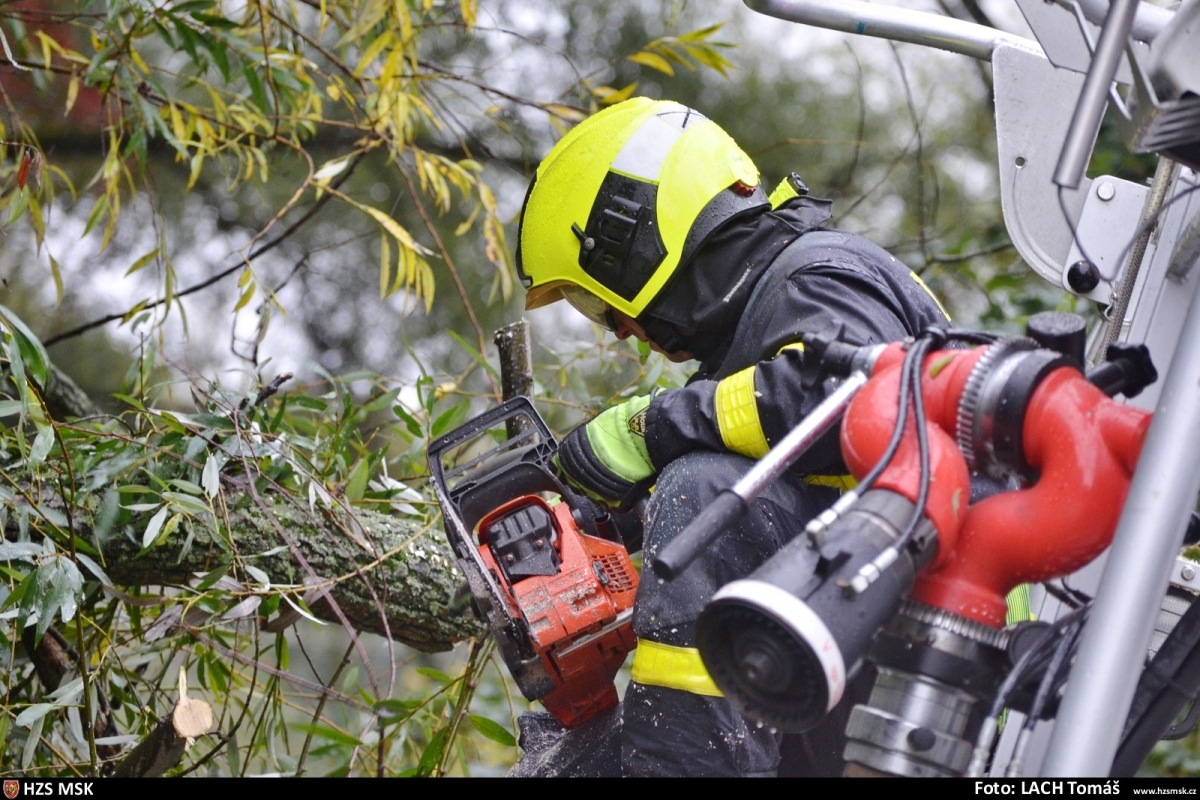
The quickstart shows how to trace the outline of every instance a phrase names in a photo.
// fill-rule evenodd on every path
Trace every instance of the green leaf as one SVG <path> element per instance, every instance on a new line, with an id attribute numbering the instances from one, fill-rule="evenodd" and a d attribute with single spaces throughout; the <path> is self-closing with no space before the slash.
<path id="1" fill-rule="evenodd" d="M 424 701 L 416 700 L 407 700 L 396 698 L 392 698 L 376 702 L 374 709 L 386 724 L 401 722 L 409 718 L 414 710 L 422 706 Z"/>
<path id="2" fill-rule="evenodd" d="M 56 556 L 43 561 L 36 570 L 36 585 L 25 591 L 21 604 L 21 626 L 33 611 L 38 613 L 35 641 L 39 642 L 51 623 L 56 612 L 60 614 L 64 624 L 74 618 L 82 590 L 83 579 L 75 564 L 64 556 Z"/>
<path id="3" fill-rule="evenodd" d="M 489 373 L 494 377 L 499 378 L 500 376 L 487 360 L 481 355 L 479 351 L 466 341 L 463 337 L 453 330 L 445 331 L 461 346 L 467 351 L 469 355 Z"/>
<path id="4" fill-rule="evenodd" d="M 92 559 L 86 555 L 77 551 L 76 556 L 77 560 L 82 564 L 105 585 L 111 586 L 112 582 L 103 569 Z"/>
<path id="5" fill-rule="evenodd" d="M 415 773 L 421 776 L 430 776 L 440 760 L 446 745 L 449 731 L 443 728 L 428 744 L 422 754 Z"/>
<path id="6" fill-rule="evenodd" d="M 52 448 L 54 444 L 55 440 L 53 428 L 48 425 L 39 425 L 37 435 L 30 450 L 28 461 L 30 467 L 35 467 L 41 464 Z"/>
<path id="7" fill-rule="evenodd" d="M 362 746 L 362 742 L 356 737 L 348 733 L 328 726 L 316 724 L 304 724 L 297 726 L 302 732 L 311 733 L 316 737 L 322 738 L 340 744 L 352 747 L 358 747 Z"/>
<path id="8" fill-rule="evenodd" d="M 160 531 L 168 516 L 169 510 L 165 505 L 152 517 L 143 534 L 142 545 L 143 549 L 150 548 L 157 538 Z"/>
<path id="9" fill-rule="evenodd" d="M 128 269 L 124 275 L 127 276 L 135 273 L 142 269 L 149 264 L 153 262 L 160 253 L 159 248 L 156 247 L 138 258 Z"/>
<path id="10" fill-rule="evenodd" d="M 191 17 L 211 27 L 221 29 L 235 29 L 241 26 L 239 24 L 222 16 L 202 13 L 190 13 Z"/>
<path id="11" fill-rule="evenodd" d="M 392 410 L 400 420 L 404 422 L 409 432 L 415 437 L 419 438 L 423 436 L 423 432 L 418 422 L 400 405 L 395 405 Z"/>
<path id="12" fill-rule="evenodd" d="M 445 673 L 433 667 L 419 667 L 416 671 L 420 674 L 430 678 L 444 685 L 454 682 L 454 679 Z"/>
<path id="13" fill-rule="evenodd" d="M 8 596 L 0 605 L 0 609 L 6 608 L 12 605 L 18 604 L 23 598 L 26 593 L 32 589 L 36 582 L 36 571 L 28 574 Z"/>
<path id="14" fill-rule="evenodd" d="M 473 727 L 481 734 L 489 739 L 505 746 L 516 746 L 516 739 L 507 729 L 489 718 L 471 713 L 469 719 Z"/>
<path id="15" fill-rule="evenodd" d="M 435 419 L 431 430 L 432 436 L 437 437 L 456 427 L 465 419 L 469 409 L 469 401 L 464 398 L 451 408 L 444 412 Z"/>
<path id="16" fill-rule="evenodd" d="M 230 732 L 226 747 L 226 759 L 230 769 L 230 774 L 235 776 L 240 775 L 240 749 L 237 736 L 237 730 L 236 725 Z M 211 674 L 215 684 L 219 684 L 220 692 L 226 692 L 219 667 L 224 668 L 217 661 L 213 661 Z"/>
<path id="17" fill-rule="evenodd" d="M 250 64 L 242 69 L 242 75 L 244 76 L 251 91 L 251 98 L 254 104 L 264 111 L 269 113 L 267 98 L 259 77 Z"/>
<path id="18" fill-rule="evenodd" d="M 5 323 L 18 347 L 26 368 L 41 386 L 45 388 L 48 377 L 50 361 L 42 344 L 36 336 L 17 315 L 5 306 L 0 305 L 0 315 Z"/>
<path id="19" fill-rule="evenodd" d="M 345 488 L 345 495 L 348 501 L 355 503 L 361 500 L 367 485 L 370 472 L 369 464 L 367 459 L 362 459 L 356 463 L 347 480 Z"/>
<path id="20" fill-rule="evenodd" d="M 395 401 L 401 391 L 398 387 L 376 398 L 361 406 L 361 410 L 368 413 L 371 413 L 385 409 Z"/>
<path id="21" fill-rule="evenodd" d="M 21 764 L 22 769 L 28 769 L 32 762 L 36 753 L 37 747 L 41 737 L 45 717 L 41 716 L 33 723 L 22 753 Z"/>
<path id="22" fill-rule="evenodd" d="M 196 587 L 196 591 L 202 593 L 216 583 L 219 579 L 227 574 L 229 569 L 229 565 L 224 565 L 206 574 L 205 576 Z"/>
<path id="23" fill-rule="evenodd" d="M 176 14 L 200 11 L 214 7 L 216 4 L 216 0 L 185 0 L 185 1 L 174 5 L 169 9 L 170 13 Z"/>
<path id="24" fill-rule="evenodd" d="M 170 480 L 169 483 L 184 492 L 191 495 L 200 495 L 205 492 L 199 485 L 187 480 L 175 478 Z"/>
<path id="25" fill-rule="evenodd" d="M 193 496 L 176 492 L 167 491 L 162 493 L 162 497 L 173 505 L 190 514 L 201 514 L 208 513 L 210 509 L 207 503 Z M 203 491 L 196 487 L 198 492 Z"/>

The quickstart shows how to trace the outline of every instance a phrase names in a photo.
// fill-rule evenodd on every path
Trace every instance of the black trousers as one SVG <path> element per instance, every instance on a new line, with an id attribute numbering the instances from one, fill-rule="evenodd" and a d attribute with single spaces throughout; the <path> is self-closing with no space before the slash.
<path id="1" fill-rule="evenodd" d="M 631 683 L 624 698 L 621 734 L 621 767 L 625 776 L 707 776 L 840 775 L 842 767 L 843 729 L 851 705 L 864 699 L 870 685 L 858 680 L 836 711 L 819 727 L 803 735 L 783 737 L 742 717 L 726 700 L 659 686 Z M 751 573 L 790 540 L 801 533 L 807 521 L 837 500 L 838 491 L 785 476 L 766 489 L 739 522 L 732 526 L 679 577 L 667 583 L 644 569 L 634 609 L 634 630 L 639 639 L 682 647 L 695 647 L 695 621 L 710 597 L 722 586 Z M 755 462 L 732 453 L 694 452 L 671 463 L 661 473 L 647 509 L 644 551 L 645 564 L 673 539 L 721 491 L 736 482 Z"/>

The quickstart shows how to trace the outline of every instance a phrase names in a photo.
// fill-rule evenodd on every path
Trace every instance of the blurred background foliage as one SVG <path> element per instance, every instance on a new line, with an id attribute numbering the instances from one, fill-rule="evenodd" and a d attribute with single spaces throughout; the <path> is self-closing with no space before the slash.
<path id="1" fill-rule="evenodd" d="M 529 177 L 543 155 L 570 125 L 610 103 L 638 93 L 694 105 L 729 131 L 758 164 L 769 187 L 796 170 L 816 195 L 833 198 L 838 226 L 866 235 L 910 265 L 941 296 L 958 324 L 1016 332 L 1030 314 L 1053 307 L 1095 313 L 1028 271 L 1008 242 L 1000 212 L 989 68 L 958 56 L 822 32 L 758 17 L 736 2 L 536 0 L 253 0 L 19 0 L 0 5 L 0 31 L 11 54 L 0 60 L 0 277 L 0 301 L 28 324 L 52 360 L 92 397 L 104 415 L 72 429 L 73 440 L 14 389 L 4 442 L 7 473 L 65 487 L 76 447 L 143 448 L 105 481 L 134 484 L 144 464 L 176 451 L 154 410 L 223 415 L 290 373 L 278 394 L 253 405 L 257 427 L 230 435 L 291 441 L 310 481 L 280 484 L 281 492 L 325 492 L 355 506 L 382 508 L 420 527 L 439 526 L 425 483 L 424 444 L 498 399 L 490 332 L 524 313 L 511 261 L 515 222 Z M 515 718 L 525 707 L 486 644 L 475 639 L 436 656 L 303 619 L 283 634 L 262 634 L 253 616 L 148 640 L 153 618 L 180 603 L 218 613 L 241 596 L 215 585 L 161 591 L 171 603 L 147 609 L 103 591 L 96 575 L 84 570 L 73 594 L 79 609 L 59 627 L 114 710 L 113 759 L 169 709 L 178 666 L 218 712 L 217 730 L 195 745 L 175 771 L 202 774 L 498 774 L 514 761 Z M 680 384 L 687 372 L 554 306 L 532 312 L 537 406 L 560 433 L 621 396 Z M 9 596 L 3 613 L 4 773 L 70 774 L 92 770 L 95 733 L 78 728 L 79 694 L 48 697 L 17 631 L 19 599 Z M 51 559 L 76 551 L 34 520 L 21 538 L 50 548 L 38 556 L 9 562 L 1 594 L 15 592 Z M 1104 128 L 1091 170 L 1143 181 L 1154 165 L 1128 156 L 1111 126 Z M 1019 30 L 1013 4 L 944 1 L 926 9 Z M 169 478 L 206 489 L 199 462 Z M 290 589 L 262 590 L 264 618 Z M 59 431 L 36 460 L 36 430 Z M 61 487 L 66 506 L 89 502 Z"/>

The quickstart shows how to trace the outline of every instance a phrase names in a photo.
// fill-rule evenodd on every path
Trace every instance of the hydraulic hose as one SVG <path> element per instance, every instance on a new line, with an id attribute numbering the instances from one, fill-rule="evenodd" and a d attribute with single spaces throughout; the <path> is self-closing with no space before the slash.
<path id="1" fill-rule="evenodd" d="M 1193 602 L 1172 630 L 1154 658 L 1144 671 L 1136 689 L 1125 733 L 1113 762 L 1110 773 L 1111 777 L 1126 777 L 1134 774 L 1186 704 L 1194 699 L 1200 690 L 1200 602 Z"/>

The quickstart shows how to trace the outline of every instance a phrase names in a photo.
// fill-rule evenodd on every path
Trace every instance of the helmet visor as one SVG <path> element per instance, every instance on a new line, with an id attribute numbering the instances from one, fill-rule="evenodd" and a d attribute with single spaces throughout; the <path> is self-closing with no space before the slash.
<path id="1" fill-rule="evenodd" d="M 616 326 L 610 306 L 604 301 L 582 288 L 572 284 L 566 284 L 561 287 L 562 295 L 568 303 L 592 322 L 610 331 L 616 332 Z"/>

